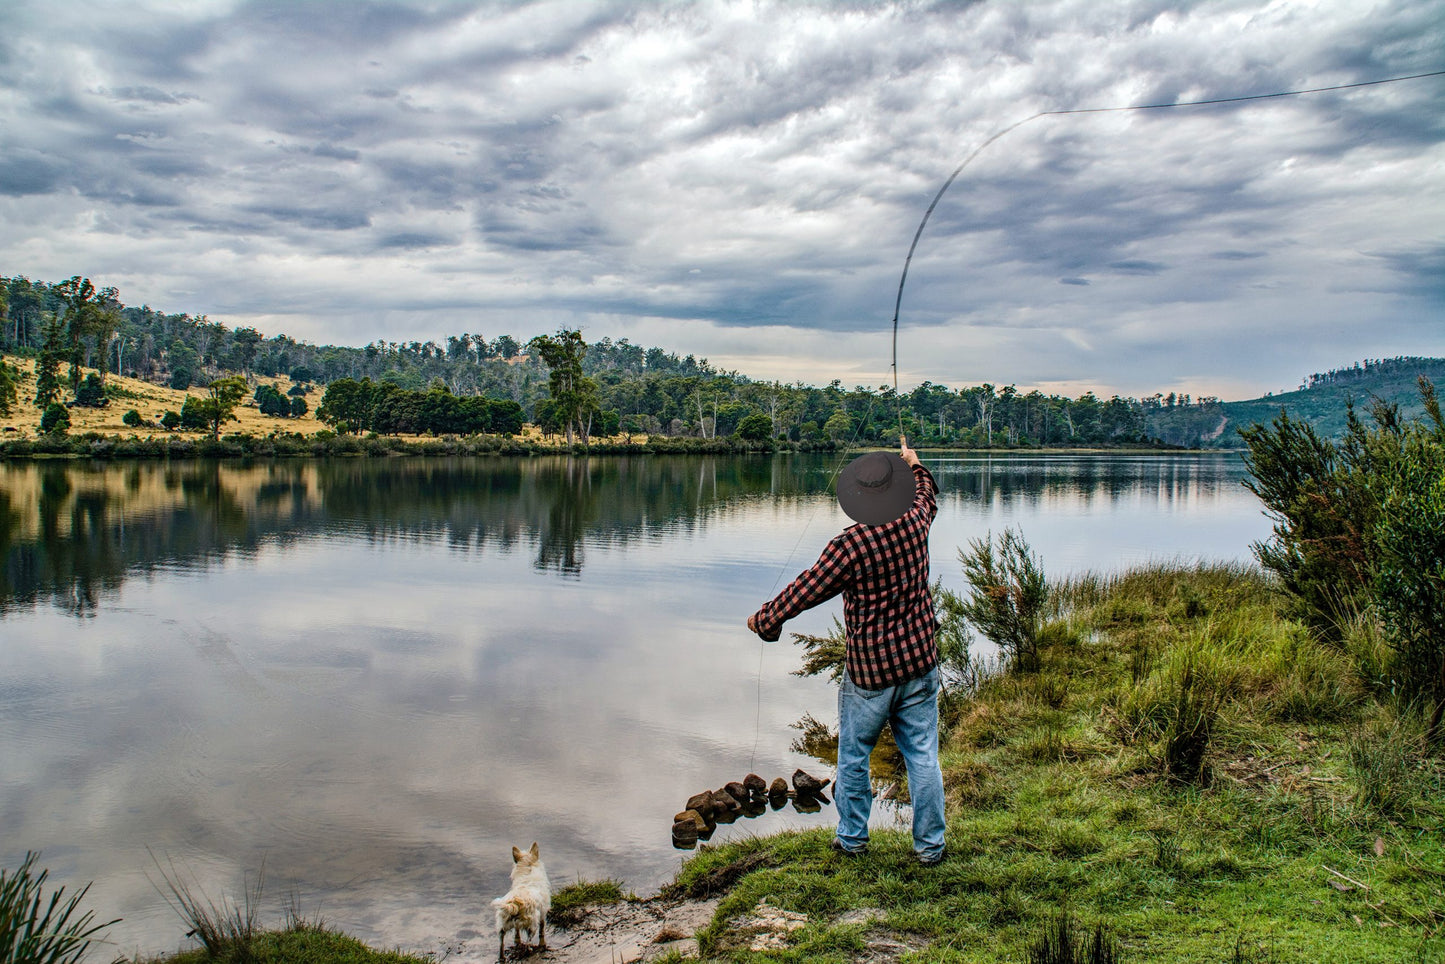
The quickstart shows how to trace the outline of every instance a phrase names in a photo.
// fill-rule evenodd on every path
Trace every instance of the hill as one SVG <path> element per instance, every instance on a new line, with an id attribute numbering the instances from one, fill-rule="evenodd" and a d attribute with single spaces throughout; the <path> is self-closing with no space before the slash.
<path id="1" fill-rule="evenodd" d="M 1301 389 L 1283 394 L 1223 404 L 1224 415 L 1228 420 L 1227 434 L 1233 434 L 1236 428 L 1272 421 L 1284 409 L 1292 419 L 1309 422 L 1325 437 L 1339 437 L 1344 433 L 1348 405 L 1353 402 L 1359 414 L 1365 415 L 1374 398 L 1398 405 L 1403 415 L 1409 418 L 1423 413 L 1417 380 L 1423 376 L 1437 385 L 1445 385 L 1445 358 L 1399 357 L 1382 360 L 1367 361 L 1349 368 L 1312 376 Z"/>

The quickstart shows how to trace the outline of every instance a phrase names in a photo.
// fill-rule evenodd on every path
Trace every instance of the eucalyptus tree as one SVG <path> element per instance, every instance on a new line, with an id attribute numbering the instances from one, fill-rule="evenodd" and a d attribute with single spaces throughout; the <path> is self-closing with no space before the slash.
<path id="1" fill-rule="evenodd" d="M 550 370 L 549 383 L 550 396 L 556 407 L 556 415 L 564 428 L 567 443 L 571 445 L 579 434 L 584 443 L 590 433 L 593 418 L 600 412 L 600 400 L 597 382 L 583 374 L 582 363 L 587 347 L 579 331 L 562 328 L 553 336 L 535 336 L 529 344 L 529 350 L 538 356 Z"/>

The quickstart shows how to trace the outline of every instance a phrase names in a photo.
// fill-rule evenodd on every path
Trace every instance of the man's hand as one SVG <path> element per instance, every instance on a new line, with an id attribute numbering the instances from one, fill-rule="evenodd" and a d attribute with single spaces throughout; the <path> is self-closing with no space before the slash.
<path id="1" fill-rule="evenodd" d="M 900 454 L 904 461 L 911 467 L 917 466 L 921 464 L 919 459 L 914 450 L 907 445 L 906 436 L 900 436 Z"/>
<path id="2" fill-rule="evenodd" d="M 755 634 L 758 632 L 755 619 L 756 619 L 756 614 L 749 616 L 747 620 L 747 628 Z"/>

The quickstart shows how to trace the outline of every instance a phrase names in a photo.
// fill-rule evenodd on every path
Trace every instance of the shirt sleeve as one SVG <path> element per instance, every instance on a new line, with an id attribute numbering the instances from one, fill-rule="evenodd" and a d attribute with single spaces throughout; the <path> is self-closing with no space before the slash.
<path id="1" fill-rule="evenodd" d="M 765 605 L 754 615 L 758 634 L 765 641 L 775 641 L 780 638 L 782 626 L 785 621 L 836 596 L 846 588 L 852 576 L 851 558 L 844 536 L 839 536 L 829 543 L 814 566 L 803 572 L 776 597 Z"/>

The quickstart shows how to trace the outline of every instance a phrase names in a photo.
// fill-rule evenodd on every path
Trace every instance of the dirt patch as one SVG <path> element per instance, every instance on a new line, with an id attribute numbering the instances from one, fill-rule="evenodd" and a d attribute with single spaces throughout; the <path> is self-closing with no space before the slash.
<path id="1" fill-rule="evenodd" d="M 540 964 L 621 964 L 654 960 L 673 951 L 692 958 L 697 952 L 696 933 L 710 924 L 721 898 L 690 900 L 656 898 L 587 907 L 573 926 L 566 929 L 550 928 L 546 954 L 518 952 L 508 943 L 506 961 L 530 960 Z M 497 960 L 497 941 L 493 938 L 477 938 L 444 947 L 437 952 L 438 961 L 448 964 L 481 964 Z"/>

